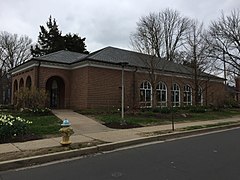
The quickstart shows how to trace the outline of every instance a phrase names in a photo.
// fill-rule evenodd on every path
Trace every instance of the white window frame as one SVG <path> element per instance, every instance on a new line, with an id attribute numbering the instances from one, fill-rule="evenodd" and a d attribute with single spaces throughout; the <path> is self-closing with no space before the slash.
<path id="1" fill-rule="evenodd" d="M 173 83 L 175 84 L 172 84 L 171 91 L 171 102 L 173 107 L 180 107 L 180 101 L 181 103 L 180 96 L 180 87 L 177 83 Z M 177 94 L 179 98 L 178 99 L 180 100 L 177 101 Z"/>
<path id="2" fill-rule="evenodd" d="M 184 106 L 188 106 L 192 105 L 192 89 L 190 85 L 186 84 L 185 86 L 184 84 L 183 91 L 183 102 Z M 185 98 L 186 96 L 186 100 Z"/>
<path id="3" fill-rule="evenodd" d="M 203 106 L 203 90 L 201 86 L 199 86 L 198 91 L 198 97 L 200 94 L 200 105 Z"/>
<path id="4" fill-rule="evenodd" d="M 157 84 L 156 89 L 156 94 L 157 106 L 160 107 L 167 107 L 167 87 L 165 83 L 161 81 Z M 164 93 L 165 95 L 165 101 L 162 101 L 162 97 Z M 159 99 L 160 101 L 157 100 Z"/>
<path id="5" fill-rule="evenodd" d="M 149 108 L 152 107 L 152 87 L 150 82 L 148 81 L 143 81 L 140 86 L 140 107 L 145 107 Z M 142 102 L 141 98 L 141 94 L 143 92 L 144 99 Z M 150 94 L 150 98 L 148 102 L 147 100 L 147 94 Z"/>

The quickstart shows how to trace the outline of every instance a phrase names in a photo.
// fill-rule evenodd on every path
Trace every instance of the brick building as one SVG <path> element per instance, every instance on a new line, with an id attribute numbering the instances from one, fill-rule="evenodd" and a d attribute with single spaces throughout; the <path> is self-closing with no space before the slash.
<path id="1" fill-rule="evenodd" d="M 185 66 L 147 55 L 139 53 L 111 47 L 107 47 L 88 55 L 69 51 L 60 51 L 32 59 L 11 70 L 12 78 L 12 102 L 14 97 L 14 93 L 23 87 L 34 87 L 46 89 L 49 95 L 49 107 L 54 108 L 70 108 L 74 109 L 97 108 L 119 108 L 121 105 L 121 96 L 122 72 L 124 72 L 125 98 L 125 107 L 151 107 L 153 102 L 152 93 L 155 92 L 155 104 L 158 106 L 170 106 L 171 102 L 175 106 L 184 106 L 193 104 L 197 101 L 203 105 L 219 105 L 223 103 L 225 90 L 224 85 L 224 79 L 214 76 L 202 73 L 196 84 L 193 77 L 193 70 Z M 193 90 L 198 86 L 198 91 Z M 194 92 L 198 93 L 197 97 Z"/>

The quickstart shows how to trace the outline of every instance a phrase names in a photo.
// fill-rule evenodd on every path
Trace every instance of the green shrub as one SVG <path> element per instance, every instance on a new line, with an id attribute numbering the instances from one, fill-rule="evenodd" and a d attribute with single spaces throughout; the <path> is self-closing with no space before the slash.
<path id="1" fill-rule="evenodd" d="M 160 112 L 163 114 L 170 114 L 172 110 L 174 110 L 173 108 L 171 111 L 171 108 L 165 107 L 163 108 L 162 108 Z"/>
<path id="2" fill-rule="evenodd" d="M 189 110 L 190 112 L 195 113 L 205 113 L 207 110 L 207 108 L 203 106 L 192 106 Z"/>
<path id="3" fill-rule="evenodd" d="M 224 102 L 224 106 L 230 108 L 239 108 L 240 106 L 240 104 L 234 99 L 230 98 Z"/>
<path id="4" fill-rule="evenodd" d="M 7 139 L 21 136 L 26 135 L 29 129 L 29 126 L 27 126 L 33 122 L 29 121 L 28 121 L 24 119 L 19 117 L 15 117 L 11 115 L 7 115 L 1 114 L 0 117 L 0 141 L 3 142 Z"/>
<path id="5" fill-rule="evenodd" d="M 152 112 L 156 113 L 160 113 L 161 112 L 161 108 L 159 106 L 158 108 L 154 108 L 153 107 Z"/>

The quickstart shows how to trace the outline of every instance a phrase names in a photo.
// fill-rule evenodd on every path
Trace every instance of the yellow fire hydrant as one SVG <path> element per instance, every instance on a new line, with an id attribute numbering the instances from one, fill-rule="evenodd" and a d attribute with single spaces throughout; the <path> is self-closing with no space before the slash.
<path id="1" fill-rule="evenodd" d="M 71 125 L 68 119 L 64 119 L 62 125 L 61 123 L 62 128 L 58 131 L 60 131 L 62 135 L 62 141 L 60 143 L 63 145 L 67 145 L 71 144 L 70 137 L 74 132 L 72 128 L 69 126 Z"/>

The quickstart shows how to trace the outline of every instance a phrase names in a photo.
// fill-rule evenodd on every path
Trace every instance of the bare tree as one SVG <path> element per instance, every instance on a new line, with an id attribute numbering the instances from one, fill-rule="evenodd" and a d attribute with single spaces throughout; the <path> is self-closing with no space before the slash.
<path id="1" fill-rule="evenodd" d="M 0 81 L 0 86 L 1 84 L 0 91 L 0 95 L 1 93 L 0 99 L 0 103 L 9 103 L 10 98 L 9 95 L 10 95 L 8 92 L 11 86 L 10 83 L 10 79 L 7 75 L 8 70 L 13 68 L 29 59 L 31 55 L 30 52 L 30 48 L 32 41 L 31 39 L 26 36 L 22 36 L 20 37 L 16 34 L 11 34 L 5 31 L 1 32 L 0 33 L 0 74 L 1 72 Z M 5 94 L 5 99 L 3 98 L 3 94 Z"/>
<path id="2" fill-rule="evenodd" d="M 137 28 L 135 32 L 130 35 L 131 44 L 134 49 L 139 52 L 151 55 L 153 57 L 144 59 L 140 58 L 143 62 L 147 68 L 148 73 L 150 82 L 152 86 L 152 108 L 156 107 L 157 102 L 156 101 L 156 88 L 158 81 L 156 72 L 157 74 L 164 72 L 165 68 L 169 61 L 174 61 L 177 50 L 182 46 L 184 38 L 185 33 L 186 33 L 189 26 L 189 19 L 181 16 L 179 12 L 170 9 L 166 9 L 157 13 L 151 13 L 147 16 L 141 17 L 137 24 Z M 161 59 L 165 59 L 167 61 L 161 61 Z"/>
<path id="3" fill-rule="evenodd" d="M 189 26 L 189 22 L 190 22 L 188 18 L 182 17 L 178 11 L 169 9 L 164 10 L 157 13 L 151 13 L 147 16 L 140 18 L 139 22 L 137 23 L 137 27 L 136 32 L 132 33 L 130 37 L 132 47 L 136 50 L 140 52 L 160 57 L 173 61 L 176 53 L 177 49 L 181 47 L 183 43 L 185 33 L 186 33 Z"/>
<path id="4" fill-rule="evenodd" d="M 225 15 L 222 11 L 222 13 L 221 17 L 217 20 L 212 22 L 209 29 L 210 39 L 209 37 L 208 41 L 211 46 L 212 50 L 211 57 L 213 57 L 218 60 L 222 61 L 220 68 L 226 70 L 226 69 L 230 72 L 235 74 L 240 75 L 240 10 L 238 9 L 237 9 L 232 11 L 230 15 Z"/>
<path id="5" fill-rule="evenodd" d="M 161 49 L 163 45 L 163 30 L 162 25 L 160 22 L 160 18 L 158 14 L 156 13 L 151 13 L 147 16 L 143 17 L 140 18 L 139 22 L 137 22 L 137 27 L 136 32 L 131 34 L 130 38 L 133 48 L 139 52 L 146 54 L 153 55 L 161 58 L 161 54 L 163 50 Z"/>
<path id="6" fill-rule="evenodd" d="M 160 12 L 161 21 L 163 25 L 164 39 L 164 46 L 165 48 L 164 55 L 166 58 L 166 60 L 169 60 L 174 61 L 176 51 L 183 45 L 185 37 L 185 33 L 186 34 L 189 27 L 190 20 L 188 18 L 184 17 L 182 17 L 178 11 L 170 10 L 171 9 L 166 9 L 166 10 L 161 13 Z"/>
<path id="7" fill-rule="evenodd" d="M 25 36 L 20 36 L 20 37 L 16 34 L 12 34 L 5 31 L 4 32 L 0 32 L 0 59 L 1 69 L 6 72 L 7 71 L 12 68 L 24 62 L 30 58 L 31 56 L 30 49 L 32 41 L 29 37 Z"/>
<path id="8" fill-rule="evenodd" d="M 194 94 L 193 104 L 196 105 L 201 104 L 201 100 L 199 92 L 200 86 L 202 87 L 209 88 L 204 85 L 201 83 L 206 83 L 206 82 L 209 78 L 208 74 L 205 73 L 211 73 L 213 68 L 214 61 L 210 61 L 209 59 L 209 55 L 210 51 L 209 50 L 210 46 L 207 42 L 206 40 L 207 34 L 204 29 L 203 27 L 203 23 L 200 23 L 196 20 L 192 20 L 188 31 L 186 35 L 186 41 L 184 45 L 185 59 L 184 57 L 183 64 L 189 66 L 191 72 L 189 72 L 192 76 L 192 81 L 193 87 L 192 87 Z M 203 77 L 205 80 L 204 82 L 202 79 Z M 205 88 L 202 88 L 202 92 L 203 90 Z"/>

